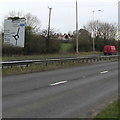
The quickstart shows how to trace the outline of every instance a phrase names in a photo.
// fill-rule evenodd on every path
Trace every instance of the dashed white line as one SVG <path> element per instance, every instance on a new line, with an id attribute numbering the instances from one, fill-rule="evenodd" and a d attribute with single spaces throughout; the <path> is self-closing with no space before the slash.
<path id="1" fill-rule="evenodd" d="M 69 81 L 61 81 L 59 82 L 50 84 L 50 86 L 53 86 L 61 84 L 68 82 Z"/>
<path id="2" fill-rule="evenodd" d="M 102 74 L 108 73 L 108 71 L 101 71 L 103 72 L 99 72 Z"/>

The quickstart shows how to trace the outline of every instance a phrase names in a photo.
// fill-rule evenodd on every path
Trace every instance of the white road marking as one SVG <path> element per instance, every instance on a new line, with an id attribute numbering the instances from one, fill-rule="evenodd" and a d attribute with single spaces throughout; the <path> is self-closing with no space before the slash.
<path id="1" fill-rule="evenodd" d="M 68 82 L 69 81 L 61 81 L 59 82 L 50 84 L 50 86 L 53 86 L 61 84 Z"/>
<path id="2" fill-rule="evenodd" d="M 108 73 L 108 71 L 102 71 L 104 72 L 99 72 L 102 74 Z"/>

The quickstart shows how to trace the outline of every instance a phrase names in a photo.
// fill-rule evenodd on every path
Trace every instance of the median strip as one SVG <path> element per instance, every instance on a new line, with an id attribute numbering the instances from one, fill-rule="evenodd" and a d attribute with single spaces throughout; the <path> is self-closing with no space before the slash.
<path id="1" fill-rule="evenodd" d="M 108 71 L 102 71 L 104 72 L 99 72 L 102 74 L 108 73 Z"/>
<path id="2" fill-rule="evenodd" d="M 61 81 L 59 82 L 50 84 L 50 86 L 53 86 L 61 84 L 68 82 L 69 81 Z"/>

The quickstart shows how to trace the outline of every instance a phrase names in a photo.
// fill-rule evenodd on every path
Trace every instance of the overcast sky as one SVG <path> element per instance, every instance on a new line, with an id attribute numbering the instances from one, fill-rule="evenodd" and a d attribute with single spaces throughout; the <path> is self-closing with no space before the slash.
<path id="1" fill-rule="evenodd" d="M 41 29 L 46 29 L 48 25 L 48 12 L 49 14 L 48 6 L 51 7 L 52 7 L 51 20 L 51 28 L 53 28 L 56 32 L 60 32 L 64 33 L 65 32 L 74 31 L 75 29 L 75 4 L 76 0 L 0 0 L 0 27 L 2 26 L 2 22 L 4 21 L 5 16 L 9 14 L 9 12 L 13 11 L 18 12 L 22 12 L 23 14 L 30 13 L 33 15 L 37 16 L 41 23 Z M 79 29 L 83 27 L 85 25 L 90 21 L 92 20 L 92 11 L 95 10 L 95 16 L 94 14 L 95 20 L 99 20 L 104 22 L 113 23 L 117 23 L 118 21 L 118 1 L 120 1 L 120 0 L 77 0 L 78 2 L 78 9 L 79 15 L 78 13 L 79 23 Z M 101 10 L 101 12 L 100 12 L 96 10 Z"/>

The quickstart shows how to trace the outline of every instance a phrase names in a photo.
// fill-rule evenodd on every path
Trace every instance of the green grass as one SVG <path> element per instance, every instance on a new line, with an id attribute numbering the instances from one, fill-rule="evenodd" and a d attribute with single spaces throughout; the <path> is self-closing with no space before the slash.
<path id="1" fill-rule="evenodd" d="M 11 68 L 12 67 L 4 68 L 2 70 L 2 75 L 4 76 L 8 75 L 12 75 L 26 73 L 38 72 L 51 70 L 63 68 L 76 66 L 87 65 L 92 63 L 82 63 L 77 61 L 75 62 L 71 61 L 67 62 L 69 61 L 62 63 L 63 64 L 59 63 L 51 63 L 47 64 L 47 67 L 45 63 L 43 64 L 44 63 L 39 64 L 41 63 L 37 64 L 39 63 L 29 65 L 28 67 L 24 66 L 14 66 Z M 53 57 L 59 57 L 74 56 L 83 56 L 95 54 L 101 54 L 98 52 L 81 52 L 83 53 L 75 54 L 61 54 L 61 55 L 59 54 L 40 55 L 23 56 L 19 56 L 3 57 L 4 62 L 6 60 L 17 60 L 32 59 L 39 59 Z M 105 61 L 101 61 L 103 62 L 107 62 L 106 59 Z M 111 61 L 112 63 L 112 60 Z"/>
<path id="2" fill-rule="evenodd" d="M 21 74 L 26 73 L 41 72 L 45 71 L 58 69 L 63 68 L 74 67 L 75 66 L 82 65 L 80 66 L 85 65 L 89 64 L 87 63 L 73 62 L 71 61 L 72 62 L 60 63 L 50 63 L 46 65 L 47 64 L 32 64 L 27 67 L 25 66 L 19 67 L 15 67 L 15 66 L 11 68 L 12 67 L 6 68 L 5 67 L 2 71 L 2 75 L 4 76 L 9 75 Z"/>
<path id="3" fill-rule="evenodd" d="M 71 47 L 72 49 L 72 44 L 68 43 L 64 43 L 61 45 L 60 52 L 61 53 L 65 53 L 70 52 Z"/>
<path id="4" fill-rule="evenodd" d="M 118 108 L 119 106 L 118 105 L 118 101 L 116 101 L 106 107 L 102 112 L 98 113 L 98 115 L 93 119 L 96 120 L 98 118 L 120 118 L 120 111 L 118 113 L 118 109 L 119 111 L 120 109 Z M 120 102 L 120 101 L 119 100 L 119 102 Z"/>
<path id="5" fill-rule="evenodd" d="M 32 59 L 38 59 L 49 58 L 53 57 L 51 58 L 56 57 L 61 57 L 74 56 L 84 56 L 91 55 L 96 54 L 94 55 L 103 54 L 100 52 L 81 52 L 77 54 L 75 53 L 69 53 L 59 54 L 61 53 L 57 54 L 47 54 L 33 55 L 19 55 L 7 56 L 3 56 L 2 59 L 4 61 L 15 60 L 19 60 Z"/>

